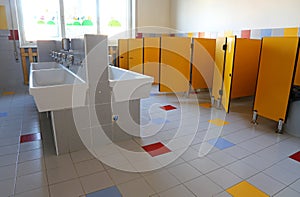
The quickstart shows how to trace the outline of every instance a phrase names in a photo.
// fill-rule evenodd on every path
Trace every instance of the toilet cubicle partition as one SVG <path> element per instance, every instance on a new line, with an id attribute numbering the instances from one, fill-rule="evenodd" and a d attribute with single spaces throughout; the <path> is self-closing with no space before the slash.
<path id="1" fill-rule="evenodd" d="M 128 39 L 128 66 L 129 70 L 142 74 L 144 73 L 143 64 L 143 39 L 139 38 L 135 39 Z"/>
<path id="2" fill-rule="evenodd" d="M 189 92 L 190 76 L 190 70 L 191 48 L 191 38 L 175 37 L 161 37 L 161 54 L 160 71 L 160 75 L 159 92 Z"/>
<path id="3" fill-rule="evenodd" d="M 253 121 L 256 122 L 257 116 L 261 116 L 278 122 L 278 131 L 281 132 L 283 123 L 286 121 L 287 109 L 288 109 L 289 99 L 294 77 L 295 77 L 297 61 L 297 57 L 299 53 L 299 37 L 267 37 L 262 39 L 262 48 L 259 67 L 259 71 L 256 90 L 255 98 L 253 110 L 254 110 Z"/>
<path id="4" fill-rule="evenodd" d="M 213 89 L 212 94 L 213 98 L 219 101 L 218 104 L 219 108 L 222 105 L 228 114 L 230 110 L 230 103 L 232 99 L 245 97 L 249 96 L 253 96 L 255 92 L 256 80 L 257 77 L 261 42 L 260 40 L 238 38 L 235 36 L 230 36 L 225 39 L 223 38 L 217 38 L 216 59 L 216 63 L 214 76 Z"/>
<path id="5" fill-rule="evenodd" d="M 160 37 L 154 37 L 156 38 L 149 37 L 148 38 L 144 38 L 143 42 L 144 48 L 144 74 L 150 76 L 154 78 L 154 83 L 157 84 L 159 83 L 159 72 L 160 52 Z"/>
<path id="6" fill-rule="evenodd" d="M 300 53 L 298 53 L 298 59 L 296 73 L 294 83 L 295 86 L 300 86 Z"/>
<path id="7" fill-rule="evenodd" d="M 214 71 L 215 62 L 215 59 L 216 39 L 194 38 L 193 37 L 192 44 L 193 42 L 192 55 L 192 59 L 191 64 L 192 68 L 191 77 L 191 81 L 192 89 L 196 90 L 197 89 L 203 89 L 207 88 L 211 89 L 212 87 Z"/>
<path id="8" fill-rule="evenodd" d="M 222 91 L 223 81 L 223 73 L 226 54 L 226 50 L 224 50 L 227 43 L 227 38 L 225 37 L 220 37 L 216 39 L 215 58 L 214 72 L 213 74 L 212 93 L 212 98 L 213 102 L 216 101 L 220 102 L 221 100 L 221 96 L 220 91 Z"/>
<path id="9" fill-rule="evenodd" d="M 119 67 L 123 69 L 127 69 L 127 70 L 129 69 L 128 62 L 128 39 L 119 39 L 118 42 L 118 63 Z"/>
<path id="10" fill-rule="evenodd" d="M 226 53 L 225 60 L 225 64 L 224 69 L 222 93 L 221 98 L 222 104 L 224 108 L 227 113 L 229 112 L 230 105 L 232 88 L 233 77 L 234 67 L 234 63 L 236 48 L 236 36 L 229 36 L 231 37 L 227 37 Z"/>

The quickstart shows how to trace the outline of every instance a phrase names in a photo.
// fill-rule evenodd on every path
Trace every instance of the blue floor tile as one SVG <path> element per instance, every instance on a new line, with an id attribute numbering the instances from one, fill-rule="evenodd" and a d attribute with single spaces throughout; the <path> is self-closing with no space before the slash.
<path id="1" fill-rule="evenodd" d="M 7 117 L 8 115 L 8 113 L 6 112 L 0 112 L 0 117 Z"/>
<path id="2" fill-rule="evenodd" d="M 157 119 L 153 119 L 152 122 L 152 123 L 156 124 L 160 125 L 158 124 L 170 123 L 170 121 L 163 118 L 155 118 Z"/>
<path id="3" fill-rule="evenodd" d="M 86 195 L 86 197 L 122 197 L 122 196 L 117 187 L 116 186 L 112 186 L 114 187 L 110 187 L 96 192 L 91 193 Z"/>
<path id="4" fill-rule="evenodd" d="M 234 146 L 236 145 L 222 138 L 217 138 L 215 139 L 209 140 L 208 142 L 212 145 L 221 150 Z"/>

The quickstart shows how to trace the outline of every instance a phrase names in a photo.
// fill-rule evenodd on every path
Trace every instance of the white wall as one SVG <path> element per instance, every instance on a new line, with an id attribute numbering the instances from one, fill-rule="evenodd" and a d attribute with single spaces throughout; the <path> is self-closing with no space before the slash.
<path id="1" fill-rule="evenodd" d="M 171 27 L 170 18 L 170 2 L 174 0 L 136 0 L 136 24 L 137 28 L 153 26 L 154 27 L 160 27 L 167 28 Z M 152 32 L 151 31 L 151 29 L 144 28 L 139 31 L 140 32 L 149 32 L 154 33 L 157 32 L 161 32 L 159 31 L 165 32 L 165 29 L 154 28 L 153 27 Z"/>
<path id="2" fill-rule="evenodd" d="M 0 93 L 5 90 L 8 91 L 14 91 L 16 87 L 17 88 L 23 86 L 23 76 L 20 61 L 20 53 L 19 49 L 17 49 L 19 61 L 16 61 L 14 51 L 15 53 L 14 46 L 14 42 L 11 40 L 9 40 L 7 35 L 3 34 L 4 35 L 0 35 L 0 61 L 1 59 L 0 66 Z M 6 8 L 6 15 L 8 27 L 9 30 L 16 29 L 17 29 L 17 22 L 16 18 L 14 0 L 4 0 L 0 0 L 0 5 L 4 5 Z M 11 14 L 9 5 L 9 1 L 12 3 L 12 16 Z M 16 46 L 19 47 L 19 43 L 20 42 L 16 41 Z M 11 18 L 13 18 L 13 24 L 11 19 Z"/>
<path id="3" fill-rule="evenodd" d="M 214 31 L 250 29 L 275 28 L 290 27 L 298 27 L 300 24 L 300 11 L 299 13 L 300 4 L 300 0 L 171 0 L 171 21 L 172 27 L 182 31 L 189 32 Z"/>

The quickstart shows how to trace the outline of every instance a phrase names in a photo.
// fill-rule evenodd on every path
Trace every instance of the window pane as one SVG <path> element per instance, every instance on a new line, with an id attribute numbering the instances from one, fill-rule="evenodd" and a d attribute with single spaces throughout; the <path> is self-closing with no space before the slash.
<path id="1" fill-rule="evenodd" d="M 123 33 L 129 29 L 129 23 L 130 19 L 129 15 L 130 11 L 130 4 L 129 0 L 100 0 L 99 6 L 100 6 L 99 10 L 100 14 L 100 32 L 101 34 L 105 34 L 109 36 L 113 36 L 120 33 Z"/>
<path id="2" fill-rule="evenodd" d="M 59 0 L 20 0 L 20 6 L 22 15 L 18 17 L 23 21 L 23 31 L 25 40 L 28 41 L 44 40 L 51 39 L 56 39 L 60 37 L 60 32 L 59 9 Z"/>
<path id="3" fill-rule="evenodd" d="M 97 32 L 96 10 L 96 0 L 64 0 L 64 11 L 65 23 L 66 37 L 71 38 L 81 37 L 85 34 L 96 34 Z"/>

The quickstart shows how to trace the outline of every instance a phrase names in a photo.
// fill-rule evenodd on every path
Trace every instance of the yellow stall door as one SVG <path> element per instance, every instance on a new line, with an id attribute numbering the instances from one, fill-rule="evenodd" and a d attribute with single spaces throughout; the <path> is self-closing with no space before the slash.
<path id="1" fill-rule="evenodd" d="M 119 39 L 118 42 L 118 46 L 119 54 L 118 59 L 119 57 L 119 67 L 125 69 L 129 70 L 128 61 L 128 39 Z"/>
<path id="2" fill-rule="evenodd" d="M 259 72 L 256 93 L 254 105 L 254 110 L 256 110 L 258 115 L 268 118 L 272 120 L 277 121 L 281 120 L 285 121 L 289 100 L 290 90 L 291 88 L 293 75 L 295 71 L 295 63 L 298 46 L 299 38 L 295 37 L 267 37 L 263 38 Z"/>
<path id="3" fill-rule="evenodd" d="M 214 69 L 215 61 L 214 63 L 215 56 L 216 40 L 214 39 L 194 38 L 193 41 L 193 54 L 192 65 L 193 63 L 192 70 L 192 89 L 212 88 L 213 78 Z"/>
<path id="4" fill-rule="evenodd" d="M 162 92 L 189 92 L 190 70 L 191 46 L 191 38 L 165 37 L 161 37 L 161 55 L 160 78 L 160 83 L 159 90 Z"/>
<path id="5" fill-rule="evenodd" d="M 243 97 L 252 96 L 255 94 L 256 83 L 258 71 L 259 60 L 261 44 L 261 40 L 257 40 L 243 39 L 240 38 L 236 40 L 236 47 L 234 63 L 234 72 L 233 70 L 234 75 L 232 85 L 231 95 L 231 99 L 234 98 L 239 98 Z"/>
<path id="6" fill-rule="evenodd" d="M 160 55 L 160 38 L 144 38 L 144 74 L 150 76 L 152 76 L 154 79 L 154 83 L 158 84 L 159 82 L 159 61 Z"/>
<path id="7" fill-rule="evenodd" d="M 220 99 L 220 95 L 219 92 L 222 88 L 223 76 L 223 72 L 225 60 L 226 51 L 224 49 L 223 51 L 223 46 L 226 45 L 227 41 L 227 39 L 223 37 L 221 37 L 216 39 L 215 59 L 214 71 L 213 78 L 212 95 L 216 101 L 217 100 Z"/>
<path id="8" fill-rule="evenodd" d="M 223 91 L 222 100 L 222 104 L 226 112 L 229 113 L 230 104 L 231 92 L 233 76 L 234 62 L 235 53 L 236 43 L 236 37 L 234 36 L 229 36 L 231 37 L 227 37 L 227 44 L 226 55 L 224 77 Z"/>
<path id="9" fill-rule="evenodd" d="M 6 14 L 5 6 L 1 5 L 0 6 L 0 30 L 7 30 L 8 28 Z"/>
<path id="10" fill-rule="evenodd" d="M 300 86 L 300 54 L 299 52 L 298 57 L 297 67 L 294 83 L 294 85 L 299 86 Z"/>
<path id="11" fill-rule="evenodd" d="M 129 62 L 129 70 L 142 74 L 143 74 L 143 39 L 139 39 L 141 38 L 137 39 L 129 39 L 128 42 L 128 46 L 129 52 L 128 50 Z"/>

